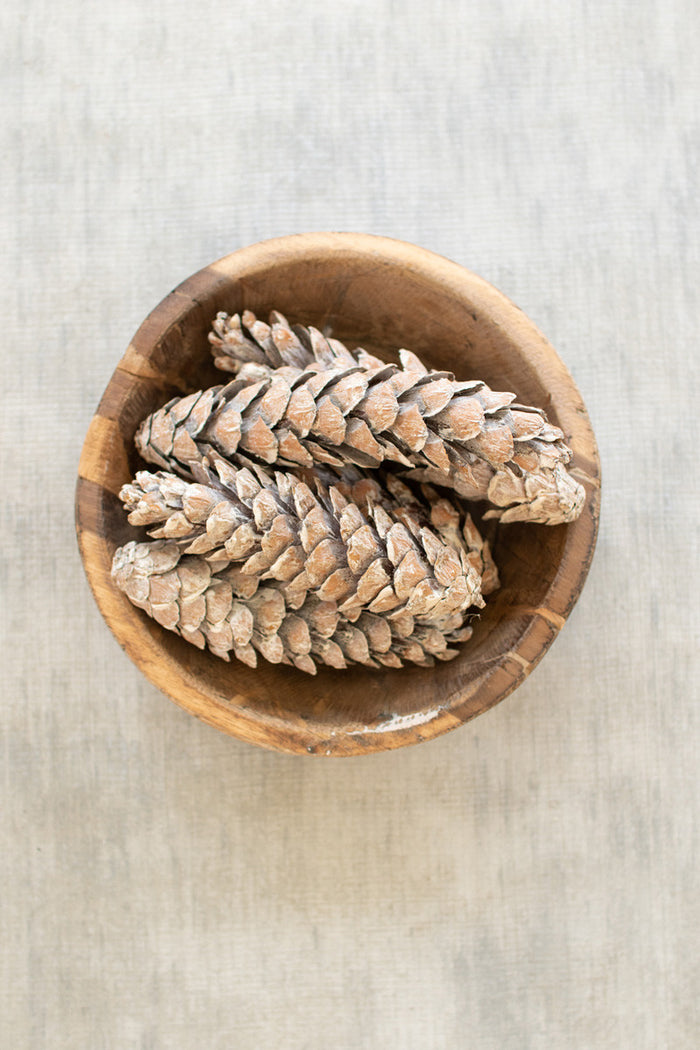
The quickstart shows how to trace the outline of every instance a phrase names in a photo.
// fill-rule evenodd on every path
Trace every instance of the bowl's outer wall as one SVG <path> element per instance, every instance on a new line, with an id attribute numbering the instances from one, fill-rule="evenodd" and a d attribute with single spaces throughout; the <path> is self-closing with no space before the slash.
<path id="1" fill-rule="evenodd" d="M 306 234 L 265 242 L 227 256 L 186 280 L 147 317 L 117 367 L 90 426 L 81 457 L 76 502 L 78 537 L 87 576 L 105 620 L 127 653 L 153 683 L 196 716 L 251 743 L 296 753 L 346 755 L 397 747 L 434 737 L 472 718 L 508 695 L 531 671 L 558 633 L 581 591 L 593 555 L 599 515 L 600 467 L 595 441 L 585 407 L 569 373 L 537 328 L 496 289 L 461 267 L 427 251 L 387 238 L 350 234 Z M 502 584 L 476 623 L 474 636 L 455 660 L 432 668 L 321 670 L 316 677 L 261 661 L 257 670 L 217 660 L 184 642 L 137 610 L 110 581 L 111 558 L 116 547 L 134 536 L 118 501 L 118 491 L 140 465 L 132 441 L 140 420 L 171 397 L 223 381 L 209 359 L 207 335 L 217 310 L 233 312 L 249 308 L 264 317 L 274 307 L 295 321 L 330 329 L 337 338 L 395 359 L 397 347 L 410 347 L 432 367 L 450 369 L 460 378 L 482 378 L 495 388 L 516 391 L 520 400 L 545 408 L 550 419 L 562 428 L 573 451 L 572 468 L 588 494 L 581 518 L 567 526 L 500 525 L 494 540 Z"/>

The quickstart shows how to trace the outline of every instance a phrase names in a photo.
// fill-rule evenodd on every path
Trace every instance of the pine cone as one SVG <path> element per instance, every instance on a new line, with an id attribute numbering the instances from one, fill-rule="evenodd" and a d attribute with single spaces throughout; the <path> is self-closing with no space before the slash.
<path id="1" fill-rule="evenodd" d="M 175 542 L 185 555 L 201 555 L 216 573 L 235 562 L 244 576 L 277 581 L 289 609 L 300 608 L 310 592 L 323 601 L 334 601 L 347 621 L 356 621 L 364 610 L 374 614 L 404 609 L 421 623 L 435 625 L 471 606 L 482 607 L 482 575 L 488 592 L 497 585 L 497 575 L 487 548 L 471 521 L 446 500 L 434 498 L 429 512 L 398 479 L 389 481 L 392 491 L 357 471 L 345 471 L 343 480 L 327 489 L 317 478 L 315 494 L 302 479 L 276 471 L 274 480 L 259 470 L 257 478 L 249 468 L 236 469 L 214 454 L 215 473 L 204 465 L 194 465 L 202 482 L 189 483 L 168 473 L 139 472 L 132 484 L 125 485 L 120 493 L 131 524 L 151 526 L 150 536 Z"/>
<path id="2" fill-rule="evenodd" d="M 515 403 L 515 394 L 493 391 L 482 381 L 457 382 L 451 372 L 428 371 L 413 353 L 399 350 L 401 365 L 387 364 L 361 350 L 351 352 L 337 340 L 327 339 L 314 328 L 290 327 L 282 315 L 273 313 L 269 327 L 248 312 L 241 317 L 218 314 L 211 337 L 216 364 L 237 374 L 230 384 L 176 399 L 144 421 L 136 437 L 137 447 L 146 460 L 180 473 L 201 460 L 209 444 L 228 459 L 246 455 L 261 463 L 308 467 L 324 463 L 338 468 L 349 462 L 374 469 L 389 461 L 412 468 L 410 477 L 452 487 L 466 499 L 487 500 L 495 507 L 486 514 L 504 522 L 520 520 L 553 524 L 574 520 L 581 511 L 585 491 L 565 469 L 572 456 L 559 429 L 549 424 L 542 410 Z"/>
<path id="3" fill-rule="evenodd" d="M 430 667 L 435 660 L 451 660 L 459 651 L 451 646 L 467 639 L 472 631 L 458 612 L 444 618 L 442 627 L 420 624 L 404 608 L 384 617 L 364 611 L 353 624 L 343 617 L 335 604 L 309 595 L 299 608 L 290 609 L 279 586 L 259 584 L 259 576 L 246 576 L 237 565 L 213 574 L 211 565 L 201 557 L 184 554 L 178 543 L 158 540 L 146 543 L 131 542 L 115 551 L 112 572 L 113 580 L 132 602 L 164 626 L 200 648 L 208 647 L 215 655 L 229 661 L 231 652 L 249 666 L 256 667 L 258 652 L 271 663 L 292 664 L 304 672 L 315 674 L 319 663 L 342 669 L 356 662 L 369 666 L 402 667 L 404 660 Z"/>

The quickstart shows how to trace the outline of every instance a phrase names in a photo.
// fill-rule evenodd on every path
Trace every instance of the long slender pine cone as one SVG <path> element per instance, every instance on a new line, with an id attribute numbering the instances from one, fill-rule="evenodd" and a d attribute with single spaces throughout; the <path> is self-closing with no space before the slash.
<path id="1" fill-rule="evenodd" d="M 310 592 L 323 601 L 336 602 L 343 617 L 355 622 L 364 610 L 374 614 L 406 610 L 420 623 L 435 625 L 471 607 L 483 607 L 482 594 L 494 589 L 499 581 L 488 548 L 470 519 L 447 500 L 436 498 L 423 506 L 399 480 L 390 481 L 392 491 L 357 471 L 346 471 L 342 483 L 326 487 L 316 478 L 316 492 L 294 475 L 276 472 L 273 479 L 260 470 L 237 469 L 214 455 L 215 472 L 203 465 L 196 466 L 201 482 L 190 483 L 167 472 L 141 472 L 120 492 L 131 524 L 147 526 L 153 538 L 174 541 L 185 554 L 202 556 L 216 572 L 235 562 L 244 576 L 277 581 L 289 608 L 300 608 Z"/>
<path id="2" fill-rule="evenodd" d="M 231 566 L 218 572 L 200 556 L 185 554 L 179 544 L 165 539 L 142 543 L 133 541 L 115 551 L 112 572 L 114 581 L 130 600 L 164 627 L 175 632 L 189 642 L 229 661 L 231 653 L 250 667 L 257 666 L 258 653 L 270 662 L 290 664 L 313 675 L 320 663 L 340 669 L 356 663 L 372 666 L 401 667 L 405 661 L 431 667 L 435 660 L 450 660 L 460 651 L 453 647 L 467 639 L 472 631 L 458 612 L 444 618 L 442 627 L 418 623 L 404 608 L 383 617 L 366 611 L 353 623 L 341 615 L 336 604 L 310 594 L 299 608 L 290 608 L 279 585 L 260 583 L 259 577 L 244 574 L 239 566 Z"/>
<path id="3" fill-rule="evenodd" d="M 401 366 L 389 365 L 361 349 L 352 351 L 312 327 L 290 326 L 282 314 L 272 312 L 269 326 L 247 311 L 240 315 L 217 314 L 210 337 L 216 365 L 239 377 L 231 385 L 173 403 L 145 425 L 138 439 L 144 456 L 162 465 L 171 458 L 186 464 L 195 452 L 192 441 L 210 440 L 225 456 L 247 453 L 264 462 L 294 465 L 343 460 L 374 468 L 388 460 L 415 468 L 412 477 L 452 487 L 466 499 L 487 500 L 495 507 L 488 514 L 505 522 L 519 520 L 552 524 L 575 520 L 582 508 L 585 492 L 566 469 L 572 455 L 559 429 L 549 424 L 542 410 L 517 403 L 513 393 L 493 391 L 482 381 L 456 382 L 452 373 L 429 371 L 415 354 L 400 349 Z"/>

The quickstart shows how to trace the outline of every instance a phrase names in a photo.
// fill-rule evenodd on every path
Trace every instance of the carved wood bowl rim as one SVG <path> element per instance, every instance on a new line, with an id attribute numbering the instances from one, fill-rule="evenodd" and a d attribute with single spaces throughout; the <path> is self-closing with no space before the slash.
<path id="1" fill-rule="evenodd" d="M 496 288 L 461 266 L 423 248 L 370 234 L 308 233 L 269 240 L 235 251 L 191 276 L 162 301 L 144 321 L 115 370 L 89 428 L 82 451 L 76 494 L 76 527 L 85 573 L 104 619 L 126 653 L 152 683 L 195 716 L 229 734 L 270 749 L 303 754 L 345 756 L 387 750 L 431 739 L 459 726 L 504 699 L 524 680 L 552 644 L 580 594 L 592 559 L 599 523 L 600 463 L 591 423 L 571 375 L 537 327 Z M 456 660 L 433 668 L 321 670 L 316 679 L 290 668 L 260 663 L 257 671 L 200 652 L 138 611 L 110 580 L 113 550 L 134 532 L 124 523 L 116 494 L 138 465 L 132 438 L 140 418 L 176 393 L 223 381 L 210 365 L 205 333 L 217 309 L 235 310 L 247 305 L 263 315 L 272 307 L 287 312 L 291 320 L 331 325 L 337 337 L 385 354 L 403 345 L 422 354 L 433 367 L 450 367 L 461 379 L 477 376 L 502 389 L 512 389 L 503 380 L 515 373 L 528 390 L 516 390 L 521 401 L 529 394 L 564 431 L 573 453 L 572 469 L 587 491 L 586 505 L 579 520 L 564 526 L 500 526 L 496 546 L 512 569 L 507 571 L 510 591 L 489 602 L 473 638 Z M 471 359 L 480 362 L 482 373 L 465 374 Z"/>

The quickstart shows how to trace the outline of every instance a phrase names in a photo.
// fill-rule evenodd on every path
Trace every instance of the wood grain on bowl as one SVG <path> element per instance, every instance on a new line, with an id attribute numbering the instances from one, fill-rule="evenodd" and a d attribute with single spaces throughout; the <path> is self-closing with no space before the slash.
<path id="1" fill-rule="evenodd" d="M 425 250 L 385 238 L 350 234 L 311 234 L 280 238 L 237 251 L 199 272 L 179 286 L 146 319 L 115 370 L 88 431 L 80 462 L 76 501 L 78 539 L 86 573 L 103 616 L 127 654 L 156 686 L 198 717 L 224 731 L 263 747 L 308 754 L 350 755 L 394 748 L 430 739 L 469 720 L 504 698 L 522 681 L 548 649 L 580 594 L 593 555 L 599 516 L 599 459 L 590 422 L 575 383 L 551 346 L 524 314 L 488 283 L 459 266 Z M 571 471 L 586 489 L 586 504 L 579 520 L 557 527 L 517 524 L 497 528 L 494 551 L 503 587 L 489 598 L 472 637 L 454 661 L 431 668 L 321 670 L 313 679 L 290 667 L 263 663 L 253 670 L 235 661 L 228 665 L 165 630 L 130 603 L 109 578 L 114 549 L 134 536 L 116 495 L 140 465 L 132 440 L 141 419 L 173 396 L 223 382 L 211 363 L 207 335 L 216 312 L 247 309 L 262 317 L 275 308 L 293 320 L 326 329 L 351 346 L 361 345 L 391 361 L 402 345 L 418 353 L 430 367 L 451 370 L 461 379 L 481 378 L 495 388 L 516 391 L 519 400 L 545 408 L 550 420 L 562 429 L 573 453 Z"/>

